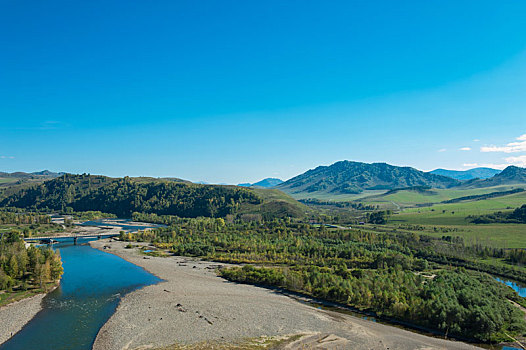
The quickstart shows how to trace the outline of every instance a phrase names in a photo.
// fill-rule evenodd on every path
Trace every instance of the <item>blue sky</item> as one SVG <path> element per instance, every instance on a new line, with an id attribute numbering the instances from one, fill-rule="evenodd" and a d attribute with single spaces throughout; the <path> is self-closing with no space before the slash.
<path id="1" fill-rule="evenodd" d="M 234 183 L 258 180 L 265 177 L 290 178 L 308 169 L 343 159 L 413 166 L 426 171 L 439 167 L 457 169 L 486 165 L 502 168 L 510 164 L 526 166 L 526 75 L 526 1 L 486 1 L 210 1 L 26 1 L 0 0 L 0 171 L 33 171 L 45 169 L 116 176 L 172 176 L 198 181 Z"/>

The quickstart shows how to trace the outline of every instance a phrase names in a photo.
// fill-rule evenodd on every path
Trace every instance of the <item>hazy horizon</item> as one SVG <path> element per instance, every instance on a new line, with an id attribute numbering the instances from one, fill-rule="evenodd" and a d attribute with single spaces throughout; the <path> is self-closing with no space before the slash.
<path id="1" fill-rule="evenodd" d="M 286 181 L 296 176 L 300 175 L 309 170 L 314 169 L 319 166 L 329 166 L 335 163 L 329 164 L 321 164 L 296 174 L 289 178 L 281 178 L 274 176 L 263 176 L 259 178 L 251 180 L 236 182 L 237 183 L 217 182 L 210 181 L 206 179 L 192 179 L 182 178 L 176 175 L 155 176 L 151 175 L 133 175 L 127 174 L 113 175 L 100 173 L 96 173 L 84 172 L 92 175 L 99 175 L 111 177 L 122 177 L 126 176 L 139 177 L 167 178 L 177 178 L 195 183 L 220 184 L 233 185 L 252 183 L 255 183 L 265 179 L 272 178 L 276 178 L 281 180 Z M 474 167 L 462 169 L 453 169 L 435 168 L 427 170 L 420 169 L 413 167 L 412 168 L 426 172 L 430 172 L 434 170 L 444 169 L 442 170 L 465 171 L 480 168 L 489 168 L 482 166 L 480 167 Z M 28 173 L 34 173 L 38 172 L 47 171 L 58 173 L 64 172 L 60 170 L 42 169 L 38 170 L 16 170 Z M 398 166 L 403 167 L 412 167 L 407 165 L 400 165 L 392 164 L 388 162 L 373 162 L 376 163 L 386 163 L 390 165 Z M 335 162 L 344 161 L 354 161 L 352 160 L 344 160 L 343 159 Z M 70 173 L 73 174 L 83 174 L 81 173 Z"/>

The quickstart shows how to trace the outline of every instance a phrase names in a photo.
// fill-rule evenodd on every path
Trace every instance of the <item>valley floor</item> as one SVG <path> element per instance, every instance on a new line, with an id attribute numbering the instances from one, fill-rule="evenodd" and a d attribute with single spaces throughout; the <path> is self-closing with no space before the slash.
<path id="1" fill-rule="evenodd" d="M 140 254 L 137 249 L 125 249 L 126 242 L 91 241 L 91 246 L 116 254 L 162 278 L 164 282 L 137 290 L 124 296 L 114 314 L 99 332 L 93 348 L 108 350 L 159 348 L 175 344 L 188 344 L 206 341 L 235 342 L 244 339 L 265 336 L 281 336 L 297 334 L 309 334 L 295 345 L 287 348 L 335 349 L 477 349 L 473 345 L 430 337 L 344 314 L 318 309 L 267 289 L 229 282 L 217 276 L 215 272 L 216 263 L 200 261 L 183 257 L 146 257 Z"/>

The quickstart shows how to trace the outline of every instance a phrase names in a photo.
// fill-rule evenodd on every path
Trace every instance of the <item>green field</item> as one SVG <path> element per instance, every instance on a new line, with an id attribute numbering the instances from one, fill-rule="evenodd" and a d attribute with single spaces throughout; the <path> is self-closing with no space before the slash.
<path id="1" fill-rule="evenodd" d="M 526 248 L 526 224 L 520 224 L 464 224 L 460 225 L 432 224 L 424 223 L 425 219 L 421 221 L 423 222 L 416 224 L 420 226 L 418 230 L 403 230 L 401 231 L 414 232 L 435 237 L 450 236 L 457 236 L 462 237 L 467 245 L 481 244 L 487 246 L 499 248 Z M 395 229 L 399 229 L 398 221 L 395 215 L 390 222 L 389 227 Z"/>
<path id="2" fill-rule="evenodd" d="M 404 209 L 400 215 L 410 221 L 412 220 L 411 216 L 428 219 L 438 219 L 442 221 L 445 218 L 451 218 L 457 225 L 459 216 L 477 215 L 492 213 L 496 211 L 513 209 L 526 203 L 526 191 L 505 196 L 481 200 L 474 200 L 457 203 L 437 204 L 428 207 L 412 208 Z"/>
<path id="3" fill-rule="evenodd" d="M 406 208 L 390 217 L 389 226 L 397 227 L 401 224 L 419 225 L 425 228 L 422 233 L 440 237 L 444 235 L 459 236 L 463 237 L 468 245 L 478 243 L 495 247 L 510 248 L 526 248 L 526 224 L 472 224 L 466 217 L 470 215 L 480 215 L 489 214 L 499 211 L 508 211 L 526 204 L 526 191 L 506 196 L 482 200 L 447 204 L 436 204 L 430 207 L 412 208 Z"/>
<path id="4" fill-rule="evenodd" d="M 15 182 L 19 179 L 15 178 L 0 178 L 0 184 L 5 184 Z"/>
<path id="5" fill-rule="evenodd" d="M 388 194 L 384 194 L 362 198 L 361 201 L 367 204 L 384 206 L 385 207 L 396 207 L 397 204 L 402 207 L 411 207 L 420 204 L 433 204 L 457 198 L 476 195 L 481 195 L 496 192 L 508 191 L 516 188 L 520 186 L 498 186 L 494 187 L 473 189 L 433 189 L 425 191 L 405 190 L 401 190 L 395 193 Z"/>

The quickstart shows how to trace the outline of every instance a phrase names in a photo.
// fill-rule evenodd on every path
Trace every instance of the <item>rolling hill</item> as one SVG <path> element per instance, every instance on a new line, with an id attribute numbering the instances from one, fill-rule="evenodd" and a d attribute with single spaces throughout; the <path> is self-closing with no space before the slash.
<path id="1" fill-rule="evenodd" d="M 6 172 L 0 172 L 0 194 L 5 191 L 14 186 L 18 186 L 24 184 L 28 185 L 32 184 L 41 183 L 45 181 L 58 177 L 65 173 L 57 173 L 46 170 L 42 171 L 29 173 L 25 172 L 14 172 L 10 173 Z"/>
<path id="2" fill-rule="evenodd" d="M 293 178 L 275 187 L 294 196 L 299 194 L 303 195 L 317 193 L 323 193 L 335 195 L 342 194 L 356 194 L 364 191 L 381 190 L 389 190 L 419 186 L 424 186 L 432 188 L 450 188 L 462 184 L 459 180 L 418 170 L 410 167 L 400 167 L 382 163 L 366 163 L 347 161 L 340 161 L 328 166 L 320 166 Z"/>
<path id="3" fill-rule="evenodd" d="M 436 169 L 429 172 L 432 174 L 445 176 L 459 180 L 470 180 L 478 178 L 480 179 L 484 179 L 492 177 L 500 173 L 502 171 L 497 169 L 487 168 L 482 167 L 480 168 L 475 168 L 463 171 L 452 170 L 442 169 Z"/>

